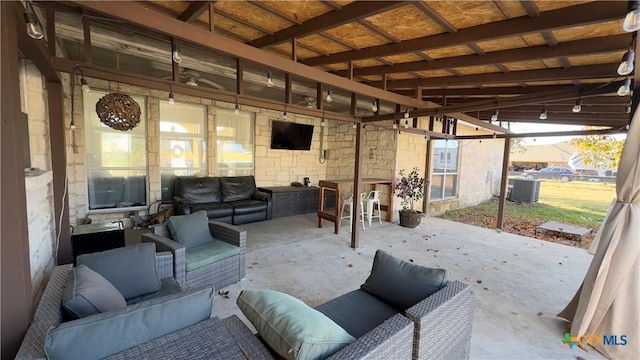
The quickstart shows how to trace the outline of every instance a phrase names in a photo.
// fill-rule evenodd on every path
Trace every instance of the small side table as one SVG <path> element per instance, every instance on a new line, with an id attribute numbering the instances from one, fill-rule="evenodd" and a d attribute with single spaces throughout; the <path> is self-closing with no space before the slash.
<path id="1" fill-rule="evenodd" d="M 122 222 L 109 222 L 81 225 L 76 226 L 71 236 L 71 240 L 73 260 L 75 266 L 77 256 L 85 254 L 103 251 L 125 246 L 124 226 Z"/>

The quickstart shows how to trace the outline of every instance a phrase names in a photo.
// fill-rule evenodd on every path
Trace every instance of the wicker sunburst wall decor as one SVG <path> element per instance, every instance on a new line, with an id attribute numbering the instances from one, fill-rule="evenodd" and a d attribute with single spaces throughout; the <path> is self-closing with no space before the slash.
<path id="1" fill-rule="evenodd" d="M 140 122 L 141 111 L 139 105 L 134 99 L 127 95 L 118 92 L 114 93 L 110 93 L 101 98 L 96 104 L 96 111 L 102 123 L 116 130 L 125 131 L 135 128 Z"/>

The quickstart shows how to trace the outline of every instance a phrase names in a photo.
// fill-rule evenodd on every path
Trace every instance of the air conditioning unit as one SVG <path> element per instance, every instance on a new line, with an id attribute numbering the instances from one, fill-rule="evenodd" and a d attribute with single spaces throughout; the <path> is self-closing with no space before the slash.
<path id="1" fill-rule="evenodd" d="M 509 183 L 512 187 L 509 193 L 509 200 L 514 202 L 531 203 L 538 202 L 539 198 L 540 187 L 541 181 L 538 179 L 509 179 Z"/>

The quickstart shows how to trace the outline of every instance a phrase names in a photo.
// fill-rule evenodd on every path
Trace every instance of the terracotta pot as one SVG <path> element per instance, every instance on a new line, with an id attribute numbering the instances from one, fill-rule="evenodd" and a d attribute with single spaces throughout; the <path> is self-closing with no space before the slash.
<path id="1" fill-rule="evenodd" d="M 399 212 L 400 226 L 411 228 L 413 228 L 417 227 L 420 223 L 423 214 L 422 212 L 400 211 Z"/>

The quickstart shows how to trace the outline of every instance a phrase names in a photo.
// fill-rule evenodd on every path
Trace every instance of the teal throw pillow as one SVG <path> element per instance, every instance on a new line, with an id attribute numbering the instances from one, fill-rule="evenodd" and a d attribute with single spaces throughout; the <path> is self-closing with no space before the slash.
<path id="1" fill-rule="evenodd" d="M 310 307 L 300 300 L 286 294 L 271 290 L 243 290 L 237 300 L 237 305 L 257 330 L 259 334 L 272 349 L 285 358 L 290 360 L 297 359 L 311 360 L 324 359 L 356 340 L 333 321 L 320 312 Z"/>
<path id="2" fill-rule="evenodd" d="M 62 299 L 63 308 L 71 319 L 77 319 L 91 315 L 123 309 L 127 306 L 126 301 L 117 289 L 107 280 L 99 274 L 84 265 L 80 265 L 71 269 L 71 272 L 64 287 Z"/>
<path id="3" fill-rule="evenodd" d="M 206 210 L 202 210 L 191 214 L 186 215 L 172 216 L 167 220 L 167 225 L 170 231 L 173 240 L 183 245 L 187 248 L 194 247 L 209 242 L 213 241 L 208 224 L 209 219 L 208 219 Z"/>
<path id="4" fill-rule="evenodd" d="M 122 295 L 126 299 L 132 298 L 160 290 L 161 284 L 157 274 L 155 260 L 156 249 L 155 244 L 150 242 L 89 254 L 84 254 L 77 257 L 77 265 L 85 265 L 101 275 L 111 283 Z"/>
<path id="5" fill-rule="evenodd" d="M 100 359 L 167 334 L 174 332 L 206 319 L 210 318 L 214 291 L 210 285 L 205 287 L 147 300 L 117 311 L 99 314 L 63 323 L 56 327 L 49 329 L 46 336 L 44 348 L 47 360 L 68 359 L 81 359 L 85 360 Z"/>
<path id="6" fill-rule="evenodd" d="M 370 275 L 366 281 L 361 287 L 362 290 L 378 298 L 392 306 L 400 310 L 405 310 L 434 293 L 448 284 L 448 270 L 434 268 L 430 268 L 411 263 L 395 257 L 381 250 L 377 250 Z"/>

